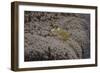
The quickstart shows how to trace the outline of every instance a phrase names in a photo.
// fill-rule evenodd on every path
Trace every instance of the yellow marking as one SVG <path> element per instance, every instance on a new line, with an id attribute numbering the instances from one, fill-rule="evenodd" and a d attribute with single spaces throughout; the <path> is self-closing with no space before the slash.
<path id="1" fill-rule="evenodd" d="M 56 35 L 58 37 L 64 41 L 66 41 L 68 39 L 69 35 L 70 34 L 66 31 L 58 27 L 59 28 L 54 28 L 51 30 L 52 34 Z"/>

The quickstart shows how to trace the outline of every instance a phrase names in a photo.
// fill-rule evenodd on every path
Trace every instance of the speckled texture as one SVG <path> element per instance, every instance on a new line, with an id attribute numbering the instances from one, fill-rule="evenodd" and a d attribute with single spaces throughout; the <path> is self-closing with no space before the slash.
<path id="1" fill-rule="evenodd" d="M 25 47 L 24 56 L 24 60 L 27 61 L 37 61 L 52 60 L 75 59 L 79 59 L 90 58 L 90 15 L 88 14 L 69 13 L 63 13 L 45 12 L 39 12 L 25 11 L 24 14 L 24 41 L 24 49 Z M 57 32 L 51 31 L 53 30 L 58 30 Z M 67 36 L 68 33 L 68 38 Z"/>

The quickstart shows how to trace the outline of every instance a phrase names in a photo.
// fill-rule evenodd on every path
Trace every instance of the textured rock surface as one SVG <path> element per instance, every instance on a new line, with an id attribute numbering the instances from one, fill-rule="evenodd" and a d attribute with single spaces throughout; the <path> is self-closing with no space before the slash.
<path id="1" fill-rule="evenodd" d="M 71 59 L 80 59 L 89 58 L 90 56 L 90 23 L 90 16 L 89 14 L 85 14 L 69 13 L 59 13 L 39 12 L 25 11 L 24 15 L 25 19 L 24 31 L 24 36 L 25 44 L 24 42 L 25 52 L 24 50 L 25 56 L 25 61 L 35 61 L 50 60 L 54 60 Z M 54 33 L 50 30 L 54 29 L 58 29 L 59 28 L 67 34 L 67 32 L 69 36 L 67 37 L 61 34 L 58 34 L 58 32 L 54 32 Z M 63 39 L 61 39 L 66 37 L 68 39 L 64 40 Z"/>

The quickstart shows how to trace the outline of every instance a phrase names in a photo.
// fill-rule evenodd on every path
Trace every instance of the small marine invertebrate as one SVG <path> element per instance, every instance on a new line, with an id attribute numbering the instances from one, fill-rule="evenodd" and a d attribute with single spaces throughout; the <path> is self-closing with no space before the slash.
<path id="1" fill-rule="evenodd" d="M 56 36 L 62 40 L 65 41 L 68 39 L 69 35 L 69 33 L 63 29 L 59 27 L 51 29 L 52 34 Z"/>

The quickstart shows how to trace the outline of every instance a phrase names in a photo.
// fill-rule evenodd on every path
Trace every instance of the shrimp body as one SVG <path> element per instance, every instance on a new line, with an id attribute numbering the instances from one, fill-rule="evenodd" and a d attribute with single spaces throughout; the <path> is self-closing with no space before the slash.
<path id="1" fill-rule="evenodd" d="M 53 28 L 51 31 L 52 33 L 62 40 L 65 41 L 68 39 L 69 35 L 70 34 L 66 31 L 58 27 L 59 28 Z"/>

